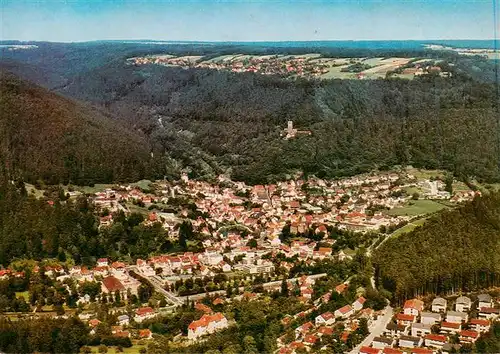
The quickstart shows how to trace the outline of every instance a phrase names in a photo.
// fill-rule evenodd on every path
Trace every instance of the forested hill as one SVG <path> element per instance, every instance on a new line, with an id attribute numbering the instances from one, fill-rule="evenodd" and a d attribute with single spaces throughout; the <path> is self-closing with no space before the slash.
<path id="1" fill-rule="evenodd" d="M 474 176 L 483 180 L 494 181 L 500 178 L 497 161 L 498 151 L 497 119 L 493 105 L 495 92 L 493 85 L 475 81 L 459 72 L 451 79 L 431 77 L 412 80 L 327 80 L 323 81 L 305 80 L 288 81 L 280 78 L 251 74 L 239 74 L 216 71 L 149 66 L 135 67 L 131 65 L 113 63 L 72 79 L 70 83 L 59 91 L 63 94 L 106 106 L 134 126 L 141 127 L 159 149 L 165 149 L 183 164 L 191 167 L 194 177 L 215 175 L 217 169 L 231 168 L 232 177 L 252 183 L 259 183 L 282 177 L 297 170 L 305 171 L 328 177 L 350 175 L 396 164 L 411 164 L 418 167 L 447 169 L 458 175 Z M 291 119 L 298 128 L 311 130 L 313 135 L 285 141 L 279 136 L 287 121 Z"/>
<path id="2" fill-rule="evenodd" d="M 149 65 L 134 66 L 127 63 L 126 58 L 136 55 L 167 53 L 178 55 L 198 55 L 206 57 L 242 52 L 240 47 L 154 45 L 111 43 L 40 44 L 37 50 L 5 52 L 0 65 L 52 89 L 59 94 L 92 104 L 118 118 L 134 132 L 140 131 L 151 146 L 155 157 L 163 156 L 169 163 L 155 163 L 157 175 L 176 175 L 180 168 L 187 167 L 193 178 L 212 178 L 223 172 L 229 172 L 232 178 L 254 184 L 272 181 L 300 171 L 331 178 L 399 165 L 411 164 L 416 167 L 447 169 L 459 177 L 473 177 L 481 181 L 500 182 L 499 160 L 500 152 L 497 102 L 492 61 L 475 57 L 465 58 L 447 53 L 445 61 L 437 64 L 453 74 L 451 78 L 429 75 L 412 80 L 390 79 L 368 80 L 324 80 L 286 79 L 275 76 Z M 288 120 L 292 120 L 297 128 L 310 130 L 313 135 L 285 141 L 280 135 Z M 330 54 L 339 56 L 368 54 L 350 50 Z M 107 173 L 107 178 L 127 177 L 122 172 Z M 101 176 L 95 172 L 87 183 L 102 181 Z M 415 53 L 410 56 L 438 56 L 444 53 Z"/>
<path id="3" fill-rule="evenodd" d="M 395 294 L 395 299 L 399 300 L 427 293 L 441 293 L 473 290 L 500 284 L 500 194 L 495 194 L 478 198 L 458 209 L 441 213 L 434 217 L 424 225 L 407 234 L 388 240 L 373 255 L 378 285 L 382 286 Z"/>
<path id="4" fill-rule="evenodd" d="M 23 81 L 10 74 L 0 73 L 0 161 L 2 166 L 6 166 L 10 174 L 32 182 L 40 180 L 50 183 L 90 183 L 126 180 L 138 180 L 151 172 L 150 153 L 147 141 L 122 127 L 100 111 L 49 92 L 31 83 Z"/>

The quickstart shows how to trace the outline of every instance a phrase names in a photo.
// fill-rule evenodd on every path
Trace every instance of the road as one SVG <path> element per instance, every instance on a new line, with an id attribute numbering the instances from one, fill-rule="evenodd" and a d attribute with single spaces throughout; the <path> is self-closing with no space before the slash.
<path id="1" fill-rule="evenodd" d="M 370 328 L 370 334 L 357 346 L 349 354 L 354 354 L 359 353 L 360 348 L 363 346 L 369 346 L 375 337 L 380 336 L 383 332 L 391 320 L 393 316 L 393 308 L 388 304 L 384 310 L 384 315 L 379 317 Z"/>
<path id="2" fill-rule="evenodd" d="M 164 284 L 162 280 L 157 276 L 146 276 L 142 274 L 136 266 L 129 266 L 129 270 L 131 270 L 145 279 L 149 281 L 151 285 L 155 288 L 156 291 L 165 296 L 166 299 L 174 306 L 181 306 L 184 302 L 172 293 L 164 289 Z"/>
<path id="3" fill-rule="evenodd" d="M 203 293 L 195 294 L 187 296 L 177 296 L 173 293 L 165 290 L 164 287 L 164 283 L 161 278 L 155 275 L 153 276 L 146 276 L 142 274 L 136 266 L 129 266 L 129 269 L 135 272 L 135 273 L 148 280 L 155 289 L 158 292 L 164 295 L 169 302 L 176 306 L 181 306 L 188 301 L 196 301 L 202 299 L 208 295 L 212 296 L 217 295 L 226 295 L 226 290 L 221 290 L 214 291 L 207 293 Z M 272 288 L 277 286 L 281 284 L 282 280 L 272 281 L 273 282 L 263 283 L 262 285 L 264 289 L 268 288 Z M 308 277 L 315 279 L 321 278 L 326 276 L 326 273 L 321 273 L 319 274 L 309 275 Z M 291 278 L 286 281 L 295 281 L 300 278 Z M 242 292 L 244 291 L 244 287 L 240 287 L 238 291 Z"/>
<path id="4" fill-rule="evenodd" d="M 187 302 L 187 299 L 194 301 L 202 299 L 207 296 L 206 292 L 197 294 L 186 296 L 178 297 L 178 299 L 182 299 L 182 301 Z M 261 284 L 265 290 L 271 288 L 281 285 L 282 280 L 279 280 Z M 208 293 L 209 296 L 218 295 L 226 295 L 226 290 L 219 290 L 217 291 L 213 291 Z M 315 279 L 321 278 L 326 276 L 326 273 L 321 273 L 319 274 L 309 275 L 310 278 Z M 290 278 L 292 279 L 287 279 L 287 281 L 295 281 L 300 278 Z M 241 286 L 238 291 L 243 292 L 245 288 Z"/>

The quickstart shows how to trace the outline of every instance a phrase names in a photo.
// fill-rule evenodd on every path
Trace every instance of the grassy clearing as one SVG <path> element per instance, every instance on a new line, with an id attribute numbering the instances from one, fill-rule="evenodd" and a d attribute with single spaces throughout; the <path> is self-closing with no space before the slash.
<path id="1" fill-rule="evenodd" d="M 16 298 L 25 298 L 23 299 L 27 302 L 29 302 L 29 292 L 27 291 L 23 291 L 25 292 L 16 292 L 15 294 Z"/>
<path id="2" fill-rule="evenodd" d="M 426 220 L 426 218 L 422 218 L 414 221 L 398 229 L 391 234 L 391 236 L 396 237 L 405 233 L 411 232 L 412 231 L 417 227 L 422 225 L 425 224 Z"/>
<path id="3" fill-rule="evenodd" d="M 96 184 L 92 187 L 88 186 L 79 187 L 75 187 L 75 189 L 84 193 L 93 194 L 95 193 L 104 191 L 106 189 L 111 188 L 115 185 L 111 184 Z"/>
<path id="4" fill-rule="evenodd" d="M 413 168 L 408 167 L 410 168 L 407 168 L 407 173 L 411 174 L 417 178 L 420 179 L 429 179 L 432 177 L 436 178 L 437 177 L 441 177 L 444 175 L 444 171 L 440 170 L 425 170 Z"/>
<path id="5" fill-rule="evenodd" d="M 440 203 L 430 200 L 418 200 L 414 201 L 412 200 L 407 203 L 404 207 L 395 208 L 387 212 L 389 215 L 400 216 L 412 216 L 423 215 L 433 213 L 441 210 L 447 208 L 446 206 Z"/>
<path id="6" fill-rule="evenodd" d="M 351 79 L 355 78 L 355 74 L 347 72 L 341 72 L 341 69 L 348 66 L 349 65 L 344 65 L 342 66 L 338 66 L 329 68 L 327 73 L 326 73 L 320 76 L 323 78 L 328 79 Z"/>
<path id="7" fill-rule="evenodd" d="M 149 189 L 151 184 L 152 184 L 152 181 L 148 180 L 141 180 L 137 182 L 132 184 L 132 186 L 136 186 L 142 189 Z"/>
<path id="8" fill-rule="evenodd" d="M 422 194 L 423 192 L 420 188 L 416 187 L 407 187 L 403 189 L 407 194 L 407 195 L 411 196 L 412 194 L 417 193 Z"/>
<path id="9" fill-rule="evenodd" d="M 453 184 L 453 191 L 469 191 L 470 189 L 465 183 L 461 182 L 456 182 L 454 183 Z"/>

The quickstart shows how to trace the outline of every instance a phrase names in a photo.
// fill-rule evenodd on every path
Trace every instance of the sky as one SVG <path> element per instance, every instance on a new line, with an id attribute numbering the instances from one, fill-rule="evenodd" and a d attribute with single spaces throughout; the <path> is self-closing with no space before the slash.
<path id="1" fill-rule="evenodd" d="M 493 1 L 500 5 L 500 0 L 287 0 L 94 0 L 0 0 L 0 40 L 35 40 L 69 42 L 97 40 L 143 39 L 193 41 L 297 41 L 320 40 L 413 40 L 444 39 L 493 39 L 494 30 Z"/>

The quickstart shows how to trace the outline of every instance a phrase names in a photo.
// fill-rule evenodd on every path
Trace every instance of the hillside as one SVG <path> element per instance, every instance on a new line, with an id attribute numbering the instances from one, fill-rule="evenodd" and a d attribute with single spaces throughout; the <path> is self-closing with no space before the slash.
<path id="1" fill-rule="evenodd" d="M 413 231 L 386 241 L 373 255 L 378 285 L 392 292 L 396 301 L 428 293 L 435 293 L 439 294 L 462 291 L 470 291 L 491 286 L 499 286 L 500 280 L 500 195 L 496 194 L 478 198 L 458 209 L 441 213 Z"/>
<path id="2" fill-rule="evenodd" d="M 42 180 L 49 183 L 69 182 L 78 184 L 142 179 L 148 171 L 149 151 L 147 143 L 140 137 L 122 127 L 116 122 L 96 109 L 59 96 L 33 84 L 19 79 L 13 75 L 3 72 L 0 76 L 0 158 L 11 174 L 21 175 L 28 181 Z"/>
<path id="3" fill-rule="evenodd" d="M 184 165 L 191 167 L 194 177 L 215 175 L 218 170 L 230 170 L 233 178 L 252 183 L 260 183 L 279 178 L 298 170 L 329 177 L 349 175 L 398 164 L 408 164 L 429 169 L 440 168 L 452 171 L 458 176 L 475 176 L 482 180 L 494 181 L 500 178 L 497 162 L 498 150 L 496 129 L 497 121 L 492 105 L 494 92 L 492 85 L 477 82 L 458 75 L 452 79 L 432 78 L 416 79 L 410 82 L 403 80 L 300 80 L 290 81 L 275 77 L 248 73 L 238 74 L 211 70 L 178 68 L 147 65 L 136 67 L 122 63 L 113 63 L 72 79 L 67 86 L 58 90 L 62 94 L 99 104 L 119 114 L 122 119 L 132 126 L 140 127 L 158 148 L 167 150 Z M 292 120 L 297 128 L 312 130 L 312 135 L 286 141 L 279 137 L 288 120 Z"/>
<path id="4" fill-rule="evenodd" d="M 156 175 L 175 175 L 180 168 L 187 168 L 192 178 L 212 178 L 225 171 L 233 178 L 253 184 L 277 180 L 299 171 L 332 178 L 398 165 L 450 170 L 459 178 L 471 177 L 483 182 L 500 182 L 497 108 L 495 87 L 491 82 L 494 66 L 491 61 L 474 57 L 463 58 L 453 54 L 436 52 L 384 53 L 404 57 L 445 56 L 452 75 L 449 79 L 431 75 L 416 77 L 411 81 L 398 79 L 356 80 L 322 80 L 298 78 L 283 79 L 277 75 L 268 75 L 146 64 L 133 66 L 127 58 L 164 53 L 176 56 L 198 56 L 207 61 L 233 53 L 282 54 L 295 52 L 290 48 L 242 48 L 229 46 L 155 45 L 105 42 L 74 44 L 39 43 L 39 50 L 4 52 L 7 67 L 67 97 L 90 103 L 119 118 L 124 125 L 143 134 L 157 156 L 168 154 L 168 163 L 154 163 L 162 168 Z M 296 128 L 312 131 L 312 135 L 286 141 L 280 135 L 290 119 Z M 364 51 L 351 49 L 347 52 L 340 49 L 328 54 L 338 57 L 363 55 Z M 329 53 L 316 49 L 323 56 Z M 314 48 L 304 48 L 306 54 Z"/>

